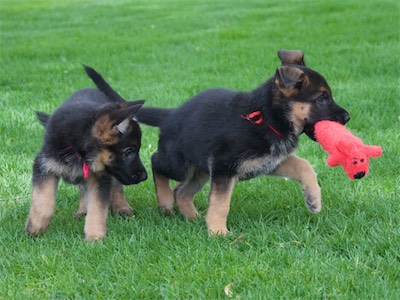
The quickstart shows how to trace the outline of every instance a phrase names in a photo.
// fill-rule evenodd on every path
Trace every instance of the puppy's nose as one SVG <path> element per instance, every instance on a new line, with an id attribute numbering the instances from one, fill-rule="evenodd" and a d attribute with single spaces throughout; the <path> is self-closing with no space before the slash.
<path id="1" fill-rule="evenodd" d="M 364 177 L 365 176 L 365 172 L 364 171 L 360 171 L 362 172 L 359 172 L 354 175 L 354 179 L 360 179 Z"/>
<path id="2" fill-rule="evenodd" d="M 147 172 L 145 170 L 142 172 L 140 172 L 139 179 L 141 181 L 145 181 L 147 178 Z"/>
<path id="3" fill-rule="evenodd" d="M 346 111 L 344 111 L 344 113 L 342 117 L 342 123 L 345 124 L 350 120 L 350 116 L 348 112 Z"/>
<path id="4" fill-rule="evenodd" d="M 144 169 L 143 171 L 138 171 L 133 177 L 137 180 L 135 181 L 139 182 L 143 181 L 147 179 L 147 173 Z"/>

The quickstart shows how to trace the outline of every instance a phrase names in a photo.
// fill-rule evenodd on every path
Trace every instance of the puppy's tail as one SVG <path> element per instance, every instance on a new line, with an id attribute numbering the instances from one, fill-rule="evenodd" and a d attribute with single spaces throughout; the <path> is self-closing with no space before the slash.
<path id="1" fill-rule="evenodd" d="M 51 115 L 48 114 L 43 112 L 37 111 L 36 110 L 36 114 L 38 119 L 43 126 L 46 127 L 46 126 Z"/>
<path id="2" fill-rule="evenodd" d="M 151 126 L 159 127 L 164 120 L 168 117 L 173 110 L 174 109 L 153 108 L 145 107 L 141 107 L 143 108 L 140 108 L 135 117 L 135 119 L 141 123 Z"/>
<path id="3" fill-rule="evenodd" d="M 92 68 L 86 65 L 83 65 L 84 68 L 87 74 L 92 80 L 100 91 L 101 91 L 113 102 L 119 103 L 122 102 L 126 102 L 126 100 L 119 95 L 107 82 L 102 76 L 102 75 Z"/>

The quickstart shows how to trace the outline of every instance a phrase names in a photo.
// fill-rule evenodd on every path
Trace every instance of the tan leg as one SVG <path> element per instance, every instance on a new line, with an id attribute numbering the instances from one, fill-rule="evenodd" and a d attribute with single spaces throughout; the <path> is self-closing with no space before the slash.
<path id="1" fill-rule="evenodd" d="M 174 196 L 173 192 L 170 187 L 168 178 L 161 175 L 153 171 L 153 176 L 155 184 L 156 191 L 158 204 L 160 211 L 166 214 L 173 214 Z"/>
<path id="2" fill-rule="evenodd" d="M 107 222 L 107 217 L 111 199 L 110 200 L 110 196 L 111 182 L 105 183 L 97 181 L 95 177 L 90 177 L 87 182 L 88 201 L 87 212 L 84 231 L 86 241 L 95 241 L 100 239 L 106 236 L 107 228 L 106 224 Z"/>
<path id="3" fill-rule="evenodd" d="M 294 155 L 290 155 L 287 159 L 283 161 L 273 173 L 272 175 L 280 176 L 285 177 L 292 179 L 298 180 L 301 184 L 307 208 L 313 213 L 317 213 L 321 211 L 321 191 L 317 180 L 317 176 L 310 163 L 307 161 Z"/>
<path id="4" fill-rule="evenodd" d="M 27 233 L 32 236 L 37 236 L 41 232 L 45 233 L 47 229 L 55 209 L 55 196 L 58 182 L 58 178 L 53 175 L 49 175 L 46 179 L 39 183 L 34 183 L 32 191 L 32 202 L 28 218 L 25 227 Z"/>
<path id="5" fill-rule="evenodd" d="M 189 219 L 193 219 L 199 216 L 199 215 L 195 207 L 193 202 L 195 194 L 200 190 L 207 181 L 209 177 L 207 174 L 201 173 L 203 174 L 195 174 L 187 181 L 178 185 L 175 189 L 175 198 L 180 211 L 183 216 Z"/>
<path id="6" fill-rule="evenodd" d="M 73 217 L 75 218 L 79 218 L 86 215 L 87 213 L 87 209 L 88 195 L 86 186 L 82 184 L 79 185 L 80 201 L 78 210 L 73 213 Z"/>
<path id="7" fill-rule="evenodd" d="M 111 192 L 112 201 L 111 204 L 111 210 L 114 215 L 119 215 L 128 217 L 133 216 L 133 210 L 132 208 L 126 200 L 124 194 L 123 185 L 116 181 L 113 184 Z"/>
<path id="8" fill-rule="evenodd" d="M 227 218 L 229 211 L 230 207 L 230 203 L 233 190 L 236 180 L 235 178 L 218 178 L 212 180 L 211 184 L 211 188 L 209 196 L 209 203 L 208 210 L 206 216 L 206 221 L 209 233 L 209 234 L 214 235 L 220 235 L 224 236 L 228 233 L 227 224 Z"/>

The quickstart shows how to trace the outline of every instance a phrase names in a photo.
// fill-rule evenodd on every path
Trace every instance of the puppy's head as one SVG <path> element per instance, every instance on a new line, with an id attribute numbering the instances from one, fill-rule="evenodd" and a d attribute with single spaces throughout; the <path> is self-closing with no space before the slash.
<path id="1" fill-rule="evenodd" d="M 301 51 L 288 51 L 282 50 L 277 53 L 283 63 L 277 70 L 274 78 L 275 90 L 275 101 L 284 102 L 288 108 L 288 116 L 292 123 L 297 134 L 304 132 L 312 139 L 315 140 L 314 131 L 314 126 L 318 121 L 325 120 L 330 120 L 339 122 L 343 124 L 347 123 L 350 118 L 349 113 L 334 101 L 331 90 L 324 77 L 317 72 L 309 68 L 304 65 L 303 54 Z"/>
<path id="2" fill-rule="evenodd" d="M 133 118 L 145 101 L 139 101 L 127 102 L 116 104 L 108 104 L 99 114 L 92 128 L 92 134 L 101 149 L 94 161 L 94 167 L 98 169 L 105 169 L 109 174 L 113 176 L 121 183 L 125 185 L 136 184 L 147 179 L 147 173 L 139 157 L 139 152 L 141 145 L 141 131 L 139 125 Z"/>

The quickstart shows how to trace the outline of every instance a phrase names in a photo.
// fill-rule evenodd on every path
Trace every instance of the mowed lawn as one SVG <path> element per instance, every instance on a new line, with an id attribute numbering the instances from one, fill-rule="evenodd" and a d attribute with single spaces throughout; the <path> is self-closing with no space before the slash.
<path id="1" fill-rule="evenodd" d="M 397 1 L 359 0 L 298 1 L 258 0 L 187 1 L 183 0 L 129 1 L 84 0 L 44 1 L 0 0 L 1 41 L 0 95 L 0 299 L 338 299 L 399 299 L 400 291 L 400 95 L 399 91 L 400 65 L 400 5 Z M 310 161 L 318 174 L 323 196 L 323 211 L 315 216 L 306 211 L 299 183 L 278 178 L 262 177 L 237 184 L 234 191 L 228 223 L 231 233 L 225 238 L 208 237 L 204 217 L 207 207 L 208 184 L 194 201 L 203 217 L 191 223 L 177 215 L 170 217 L 162 216 L 157 209 L 152 177 L 142 184 L 126 188 L 127 199 L 135 209 L 135 218 L 108 217 L 108 235 L 102 242 L 91 244 L 83 242 L 83 219 L 73 220 L 72 214 L 78 205 L 78 194 L 75 187 L 61 183 L 57 195 L 57 206 L 48 233 L 34 240 L 25 234 L 24 225 L 30 205 L 31 169 L 34 156 L 41 146 L 44 130 L 35 117 L 35 110 L 51 112 L 76 89 L 94 86 L 84 73 L 82 64 L 90 65 L 102 73 L 115 89 L 128 99 L 145 99 L 148 106 L 175 107 L 202 90 L 217 87 L 249 91 L 273 75 L 279 64 L 277 49 L 303 49 L 307 65 L 323 74 L 331 86 L 336 101 L 350 112 L 352 118 L 347 127 L 369 144 L 382 145 L 383 157 L 371 159 L 369 176 L 359 181 L 350 181 L 341 168 L 330 168 L 325 164 L 326 154 L 319 145 L 304 136 L 296 153 Z M 142 126 L 143 134 L 141 156 L 150 175 L 150 157 L 157 147 L 158 129 Z"/>

